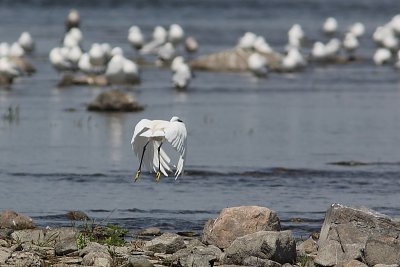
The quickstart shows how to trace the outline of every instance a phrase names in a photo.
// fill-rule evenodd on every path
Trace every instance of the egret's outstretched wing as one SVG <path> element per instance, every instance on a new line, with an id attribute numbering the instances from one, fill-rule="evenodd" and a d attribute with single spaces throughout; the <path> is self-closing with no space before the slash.
<path id="1" fill-rule="evenodd" d="M 166 126 L 165 133 L 165 137 L 168 142 L 180 153 L 180 155 L 176 169 L 175 176 L 176 174 L 176 176 L 175 180 L 182 172 L 184 167 L 185 156 L 186 152 L 186 145 L 187 131 L 184 123 L 176 121 L 177 122 L 171 122 L 167 128 Z"/>

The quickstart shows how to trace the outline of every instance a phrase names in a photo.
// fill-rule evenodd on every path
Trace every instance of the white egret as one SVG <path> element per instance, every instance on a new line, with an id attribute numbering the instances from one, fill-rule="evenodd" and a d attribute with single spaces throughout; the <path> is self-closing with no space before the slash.
<path id="1" fill-rule="evenodd" d="M 9 56 L 14 57 L 20 57 L 24 56 L 25 52 L 24 50 L 18 42 L 14 42 L 10 47 Z"/>
<path id="2" fill-rule="evenodd" d="M 156 26 L 153 31 L 153 35 L 152 33 L 153 40 L 143 46 L 139 53 L 144 54 L 155 53 L 159 50 L 157 49 L 166 42 L 167 42 L 168 34 L 165 28 L 161 26 Z"/>
<path id="3" fill-rule="evenodd" d="M 147 170 L 156 172 L 156 180 L 159 181 L 162 172 L 166 176 L 168 176 L 168 172 L 171 171 L 170 158 L 161 146 L 166 141 L 171 144 L 174 149 L 179 153 L 179 157 L 175 173 L 175 180 L 183 172 L 186 153 L 186 145 L 187 131 L 185 125 L 179 117 L 173 116 L 170 121 L 160 120 L 153 120 L 143 119 L 136 124 L 131 142 L 134 152 L 140 159 L 140 165 L 134 178 L 135 182 L 140 176 L 143 163 Z"/>
<path id="4" fill-rule="evenodd" d="M 157 54 L 160 60 L 166 62 L 164 61 L 169 61 L 173 59 L 176 53 L 176 50 L 172 43 L 168 42 L 166 43 L 160 47 Z"/>
<path id="5" fill-rule="evenodd" d="M 325 60 L 327 56 L 326 48 L 324 44 L 321 42 L 315 42 L 311 51 L 312 58 L 316 60 Z"/>
<path id="6" fill-rule="evenodd" d="M 337 21 L 334 17 L 330 17 L 326 19 L 323 25 L 322 29 L 325 34 L 332 34 L 336 32 L 338 27 L 338 25 Z"/>

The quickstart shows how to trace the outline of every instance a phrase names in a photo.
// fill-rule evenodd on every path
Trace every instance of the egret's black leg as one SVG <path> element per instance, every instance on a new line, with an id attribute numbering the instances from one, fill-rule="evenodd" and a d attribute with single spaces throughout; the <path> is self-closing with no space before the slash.
<path id="1" fill-rule="evenodd" d="M 160 170 L 161 166 L 160 155 L 160 150 L 163 143 L 161 142 L 160 146 L 158 148 L 158 158 L 159 162 L 158 167 L 158 172 L 156 174 L 156 181 L 158 182 L 160 179 L 161 174 Z"/>
<path id="2" fill-rule="evenodd" d="M 139 167 L 134 179 L 135 183 L 136 181 L 139 177 L 141 173 L 141 168 L 144 155 L 146 148 L 149 142 L 149 140 L 143 148 L 143 149 L 142 153 Z"/>

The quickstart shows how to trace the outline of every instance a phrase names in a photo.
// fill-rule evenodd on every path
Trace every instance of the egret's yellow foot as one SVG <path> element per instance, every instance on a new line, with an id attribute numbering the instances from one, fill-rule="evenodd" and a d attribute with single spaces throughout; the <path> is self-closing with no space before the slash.
<path id="1" fill-rule="evenodd" d="M 134 182 L 136 182 L 140 176 L 141 172 L 142 171 L 138 170 L 134 178 Z"/>
<path id="2" fill-rule="evenodd" d="M 159 170 L 156 174 L 156 181 L 159 182 L 161 174 L 161 173 Z"/>

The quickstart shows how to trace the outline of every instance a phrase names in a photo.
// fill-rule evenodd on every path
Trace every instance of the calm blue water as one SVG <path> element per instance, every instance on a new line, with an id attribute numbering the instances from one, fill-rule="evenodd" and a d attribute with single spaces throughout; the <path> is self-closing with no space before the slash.
<path id="1" fill-rule="evenodd" d="M 277 211 L 284 227 L 292 229 L 300 236 L 319 229 L 326 211 L 331 203 L 338 202 L 350 205 L 364 205 L 393 216 L 400 216 L 399 198 L 400 178 L 400 74 L 389 66 L 375 67 L 370 60 L 375 46 L 369 38 L 375 27 L 388 21 L 399 10 L 397 1 L 227 1 L 176 1 L 97 1 L 83 1 L 53 1 L 0 1 L 0 41 L 14 41 L 24 29 L 30 31 L 37 41 L 37 53 L 32 60 L 38 70 L 34 76 L 18 80 L 10 89 L 0 88 L 0 115 L 5 114 L 9 106 L 20 106 L 20 121 L 0 120 L 0 210 L 8 208 L 33 216 L 39 225 L 65 225 L 70 223 L 63 215 L 69 210 L 83 210 L 100 222 L 104 220 L 119 223 L 131 229 L 154 226 L 167 230 L 201 230 L 205 221 L 214 216 L 224 207 L 240 205 L 259 205 L 269 207 Z M 195 36 L 201 44 L 199 55 L 232 47 L 240 35 L 249 30 L 262 35 L 278 50 L 283 50 L 287 31 L 293 23 L 301 23 L 309 40 L 325 40 L 318 29 L 327 16 L 337 16 L 342 32 L 353 22 L 360 21 L 366 24 L 367 34 L 361 41 L 359 55 L 364 60 L 350 64 L 325 66 L 311 65 L 302 73 L 286 74 L 271 73 L 267 79 L 257 80 L 247 74 L 198 72 L 187 93 L 177 93 L 170 86 L 170 71 L 153 67 L 142 67 L 143 84 L 129 89 L 146 108 L 144 112 L 121 114 L 90 113 L 85 110 L 85 104 L 107 88 L 79 87 L 57 88 L 58 75 L 46 60 L 49 50 L 58 44 L 63 33 L 63 22 L 66 14 L 71 7 L 80 7 L 85 48 L 95 41 L 121 46 L 131 56 L 135 56 L 125 39 L 130 25 L 138 24 L 149 37 L 154 26 L 180 22 L 188 34 Z M 134 184 L 131 179 L 138 166 L 138 160 L 131 151 L 130 142 L 134 125 L 142 118 L 168 119 L 176 114 L 185 121 L 189 133 L 187 167 L 186 173 L 178 181 L 165 177 L 157 185 L 153 176 L 144 174 L 141 180 Z M 355 167 L 335 166 L 329 162 L 355 160 L 380 164 Z M 301 223 L 289 222 L 292 217 L 305 218 Z M 77 111 L 68 112 L 71 107 Z"/>

